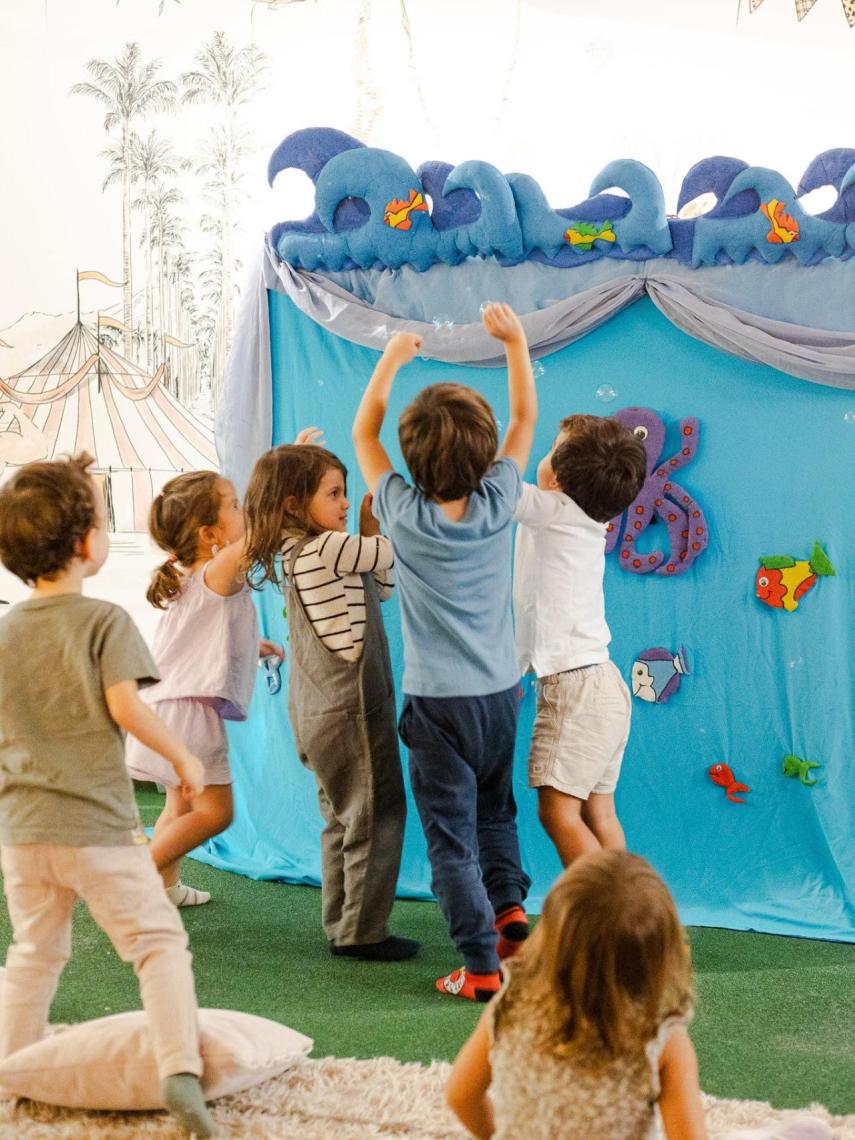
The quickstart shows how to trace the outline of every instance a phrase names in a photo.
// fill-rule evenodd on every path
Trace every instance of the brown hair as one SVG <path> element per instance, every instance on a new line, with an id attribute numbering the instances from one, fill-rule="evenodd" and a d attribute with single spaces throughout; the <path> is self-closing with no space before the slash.
<path id="1" fill-rule="evenodd" d="M 402 454 L 415 484 L 426 497 L 440 501 L 459 499 L 475 491 L 486 473 L 495 461 L 498 445 L 498 430 L 492 410 L 483 396 L 472 388 L 454 383 L 441 383 L 424 388 L 404 411 L 399 419 L 399 438 Z"/>
<path id="2" fill-rule="evenodd" d="M 78 545 L 98 523 L 98 490 L 87 469 L 95 460 L 85 452 L 71 458 L 47 462 L 34 462 L 22 466 L 0 490 L 0 558 L 7 569 L 29 585 L 38 579 L 54 580 L 76 556 Z"/>
<path id="3" fill-rule="evenodd" d="M 170 557 L 154 570 L 146 596 L 148 601 L 158 609 L 164 609 L 180 593 L 184 583 L 184 576 L 177 568 L 177 562 L 186 567 L 197 561 L 199 549 L 199 528 L 217 524 L 221 503 L 219 488 L 221 476 L 213 471 L 197 471 L 182 474 L 167 482 L 152 503 L 149 514 L 149 530 L 153 539 Z"/>
<path id="4" fill-rule="evenodd" d="M 588 1058 L 608 1060 L 643 1049 L 665 1017 L 687 1013 L 693 1000 L 688 949 L 670 891 L 646 859 L 626 852 L 602 850 L 579 858 L 562 874 L 547 896 L 539 922 L 513 977 L 543 1012 L 542 1029 L 547 1047 L 570 1052 L 581 1047 Z"/>
<path id="5" fill-rule="evenodd" d="M 604 523 L 620 514 L 638 495 L 646 477 L 647 459 L 643 444 L 627 427 L 614 418 L 589 415 L 573 415 L 561 421 L 560 430 L 568 435 L 552 454 L 552 467 L 560 487 L 592 519 Z"/>
<path id="6" fill-rule="evenodd" d="M 279 584 L 276 562 L 286 535 L 302 536 L 320 533 L 309 513 L 308 506 L 326 472 L 334 468 L 342 473 L 346 486 L 347 468 L 336 455 L 322 447 L 306 444 L 277 446 L 265 453 L 255 464 L 244 499 L 244 510 L 246 525 L 246 558 L 250 584 L 257 588 L 267 581 Z M 292 496 L 296 501 L 296 510 L 292 513 L 285 504 Z M 254 571 L 260 566 L 261 577 Z"/>

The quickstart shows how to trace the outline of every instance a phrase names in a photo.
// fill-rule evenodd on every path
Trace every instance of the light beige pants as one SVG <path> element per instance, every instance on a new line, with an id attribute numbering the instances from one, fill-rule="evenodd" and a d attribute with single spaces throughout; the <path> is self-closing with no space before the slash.
<path id="1" fill-rule="evenodd" d="M 146 846 L 78 847 L 62 845 L 30 844 L 3 846 L 0 850 L 5 892 L 15 940 L 8 950 L 0 1004 L 0 1059 L 41 1039 L 46 1032 L 50 1007 L 63 969 L 71 954 L 71 916 L 78 897 L 83 899 L 96 923 L 105 931 L 122 960 L 133 965 L 149 1022 L 153 1051 L 161 1078 L 178 1073 L 202 1074 L 198 1035 L 196 999 L 187 936 L 176 909 L 168 899 Z"/>

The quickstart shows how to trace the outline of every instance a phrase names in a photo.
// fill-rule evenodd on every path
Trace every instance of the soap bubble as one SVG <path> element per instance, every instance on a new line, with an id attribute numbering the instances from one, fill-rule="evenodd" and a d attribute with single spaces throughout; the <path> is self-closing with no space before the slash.
<path id="1" fill-rule="evenodd" d="M 799 658 L 788 661 L 788 666 L 791 670 L 799 667 L 803 665 L 803 658 L 799 656 Z"/>
<path id="2" fill-rule="evenodd" d="M 486 300 L 481 303 L 480 308 L 480 313 L 482 317 L 486 309 L 490 306 L 496 302 L 490 300 Z"/>
<path id="3" fill-rule="evenodd" d="M 596 395 L 597 399 L 604 403 L 610 403 L 616 398 L 617 394 L 616 390 L 609 384 L 602 384 L 596 391 Z"/>
<path id="4" fill-rule="evenodd" d="M 451 333 L 454 327 L 454 321 L 446 314 L 438 314 L 432 318 L 433 328 L 438 335 L 447 335 Z"/>
<path id="5" fill-rule="evenodd" d="M 535 361 L 532 365 L 532 370 L 533 374 L 536 379 L 543 377 L 545 373 L 545 369 L 543 365 L 540 361 Z"/>
<path id="6" fill-rule="evenodd" d="M 845 422 L 851 423 L 855 423 L 855 411 L 848 411 L 844 413 L 843 418 Z"/>
<path id="7" fill-rule="evenodd" d="M 497 419 L 496 422 L 497 429 L 500 434 L 503 432 L 504 428 L 503 422 Z"/>
<path id="8" fill-rule="evenodd" d="M 326 382 L 322 379 L 318 379 L 317 381 L 317 385 L 321 387 L 323 387 L 325 383 Z"/>

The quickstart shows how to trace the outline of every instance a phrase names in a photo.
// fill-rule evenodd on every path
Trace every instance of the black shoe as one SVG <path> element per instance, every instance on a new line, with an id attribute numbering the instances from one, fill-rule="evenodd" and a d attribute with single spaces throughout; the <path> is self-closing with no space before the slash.
<path id="1" fill-rule="evenodd" d="M 420 943 L 414 940 L 394 936 L 390 935 L 378 943 L 339 945 L 330 942 L 331 953 L 335 956 L 351 957 L 369 961 L 396 961 L 408 959 L 416 955 L 420 949 Z"/>

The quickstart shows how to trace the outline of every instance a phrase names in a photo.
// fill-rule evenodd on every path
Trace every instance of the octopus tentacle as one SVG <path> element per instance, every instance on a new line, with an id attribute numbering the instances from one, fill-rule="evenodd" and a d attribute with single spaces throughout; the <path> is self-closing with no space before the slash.
<path id="1" fill-rule="evenodd" d="M 636 548 L 636 541 L 651 523 L 657 510 L 653 497 L 648 495 L 638 497 L 627 510 L 621 536 L 621 566 L 626 571 L 639 574 L 645 574 L 657 570 L 665 558 L 665 553 L 659 550 L 641 553 Z"/>
<path id="2" fill-rule="evenodd" d="M 666 564 L 656 569 L 659 575 L 668 576 L 679 573 L 683 563 L 687 561 L 687 551 L 689 544 L 689 519 L 685 510 L 670 498 L 673 488 L 677 485 L 670 485 L 672 490 L 666 491 L 662 488 L 661 505 L 655 505 L 656 516 L 665 524 L 669 538 L 669 554 Z"/>
<path id="3" fill-rule="evenodd" d="M 686 417 L 680 421 L 680 431 L 682 445 L 680 451 L 666 461 L 659 464 L 655 469 L 656 476 L 667 478 L 672 474 L 689 463 L 695 456 L 699 440 L 699 420 L 695 417 Z"/>
<path id="4" fill-rule="evenodd" d="M 707 522 L 700 504 L 679 484 L 674 484 L 669 494 L 687 514 L 689 534 L 687 538 L 685 563 L 689 566 L 707 548 L 709 541 L 709 530 Z"/>

